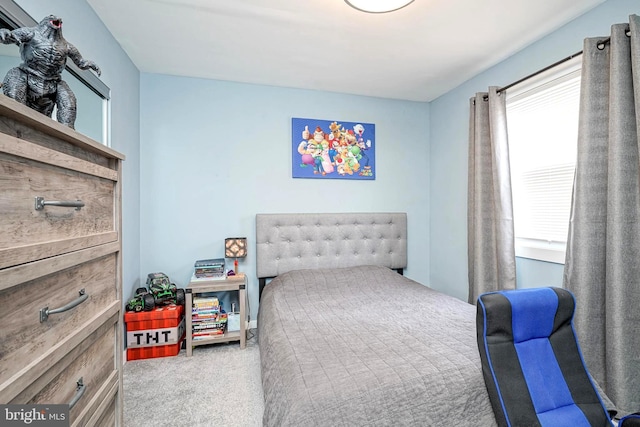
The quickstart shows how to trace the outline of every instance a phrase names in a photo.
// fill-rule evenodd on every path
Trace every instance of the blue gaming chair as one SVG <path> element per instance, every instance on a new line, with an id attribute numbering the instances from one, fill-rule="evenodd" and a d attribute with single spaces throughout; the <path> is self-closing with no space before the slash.
<path id="1" fill-rule="evenodd" d="M 478 297 L 477 312 L 477 338 L 484 378 L 494 412 L 499 426 L 528 427 L 575 427 L 614 426 L 585 366 L 572 324 L 575 302 L 573 295 L 568 291 L 558 288 L 536 288 L 485 293 Z"/>
<path id="2" fill-rule="evenodd" d="M 618 425 L 618 427 L 640 427 L 640 413 L 633 413 L 635 414 L 630 414 L 626 416 L 621 419 Z"/>

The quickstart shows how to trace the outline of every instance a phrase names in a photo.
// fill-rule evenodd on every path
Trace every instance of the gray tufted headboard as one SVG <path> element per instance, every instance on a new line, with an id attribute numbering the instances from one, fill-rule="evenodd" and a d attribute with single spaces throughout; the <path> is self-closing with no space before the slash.
<path id="1" fill-rule="evenodd" d="M 291 270 L 315 268 L 336 268 L 363 265 L 378 265 L 400 270 L 407 267 L 407 220 L 406 213 L 322 213 L 308 214 L 256 214 L 257 275 L 263 288 L 265 278 L 271 278 Z"/>

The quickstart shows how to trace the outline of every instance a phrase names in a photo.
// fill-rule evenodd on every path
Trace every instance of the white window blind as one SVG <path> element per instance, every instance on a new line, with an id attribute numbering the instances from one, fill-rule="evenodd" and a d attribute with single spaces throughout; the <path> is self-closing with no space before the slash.
<path id="1" fill-rule="evenodd" d="M 507 116 L 514 210 L 514 221 L 516 241 L 516 255 L 547 261 L 563 263 L 571 208 L 571 200 L 576 159 L 580 87 L 580 76 L 579 63 L 573 63 L 552 71 L 542 78 L 521 85 L 507 94 Z"/>
<path id="2" fill-rule="evenodd" d="M 516 205 L 518 210 L 516 223 L 518 228 L 516 235 L 520 238 L 537 239 L 549 242 L 566 242 L 570 212 L 571 193 L 575 168 L 575 163 L 537 168 L 523 171 L 519 178 L 518 201 Z"/>

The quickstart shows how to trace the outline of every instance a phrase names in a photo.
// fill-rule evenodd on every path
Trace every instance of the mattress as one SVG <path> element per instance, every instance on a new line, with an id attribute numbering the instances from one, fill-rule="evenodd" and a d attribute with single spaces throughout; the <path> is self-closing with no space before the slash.
<path id="1" fill-rule="evenodd" d="M 266 286 L 260 303 L 258 329 L 265 408 L 263 422 L 265 426 L 368 426 L 407 425 L 430 426 L 492 426 L 496 424 L 483 379 L 475 332 L 475 306 L 430 289 L 385 267 L 360 266 L 351 268 L 290 271 L 279 276 Z"/>

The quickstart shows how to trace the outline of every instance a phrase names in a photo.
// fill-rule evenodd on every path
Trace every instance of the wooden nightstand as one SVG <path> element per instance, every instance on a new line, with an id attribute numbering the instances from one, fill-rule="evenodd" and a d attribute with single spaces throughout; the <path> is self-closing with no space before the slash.
<path id="1" fill-rule="evenodd" d="M 239 341 L 241 350 L 246 347 L 246 336 L 247 322 L 246 301 L 247 303 L 246 293 L 247 277 L 243 273 L 236 276 L 228 276 L 227 278 L 218 280 L 193 280 L 185 287 L 185 305 L 186 311 L 185 315 L 186 325 L 186 346 L 187 356 L 192 356 L 193 347 L 203 345 L 224 342 Z M 225 291 L 238 291 L 240 314 L 240 331 L 226 332 L 222 335 L 209 337 L 194 341 L 192 333 L 192 318 L 193 296 L 201 293 L 218 292 Z"/>

